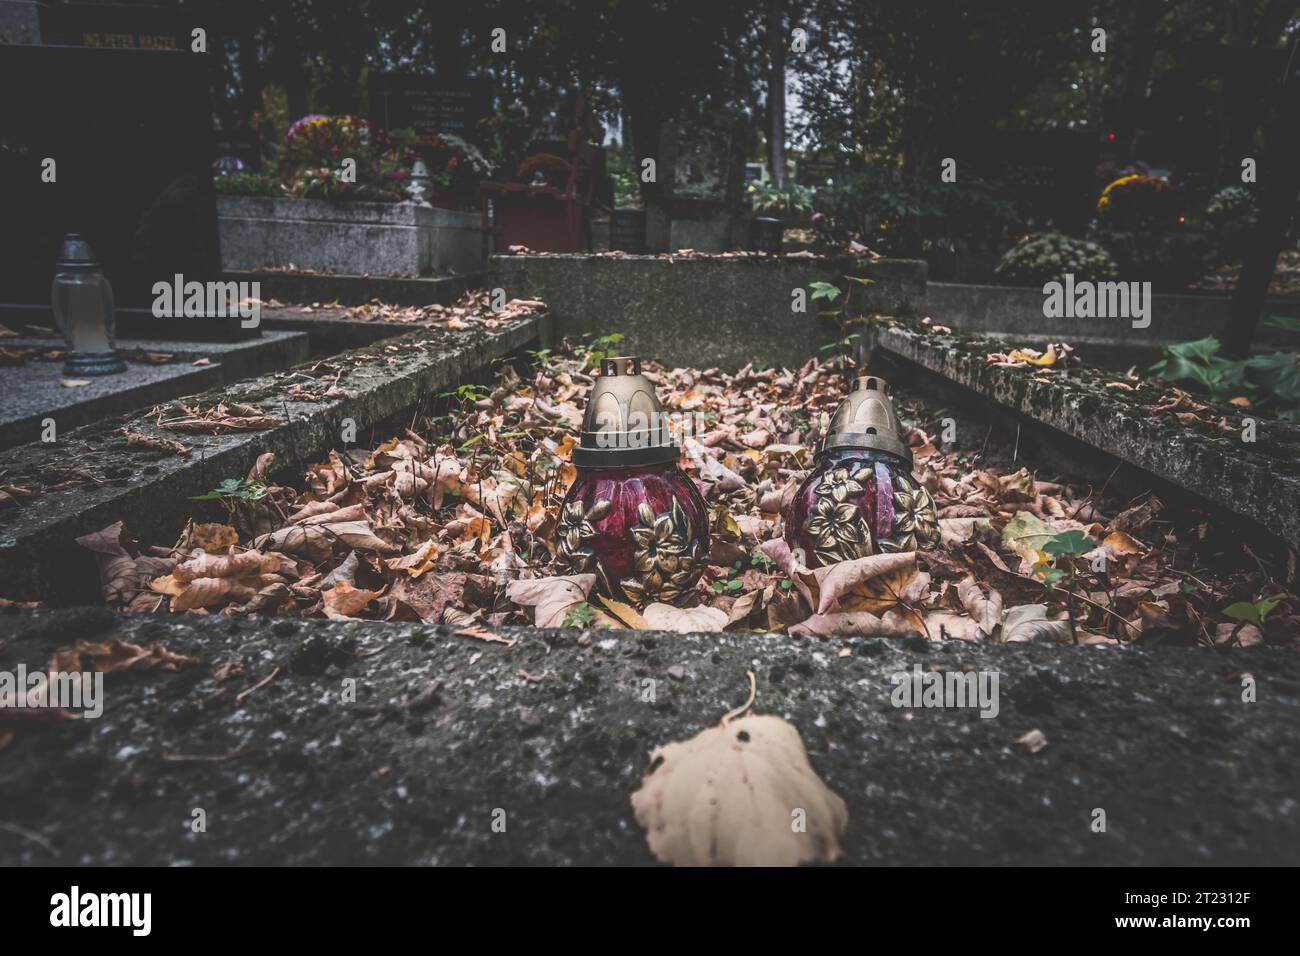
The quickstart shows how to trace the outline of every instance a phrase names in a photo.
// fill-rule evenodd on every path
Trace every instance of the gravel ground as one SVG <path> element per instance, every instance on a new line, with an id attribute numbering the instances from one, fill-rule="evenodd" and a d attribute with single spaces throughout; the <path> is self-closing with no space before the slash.
<path id="1" fill-rule="evenodd" d="M 1300 657 L 1284 650 L 929 644 L 919 639 L 827 642 L 780 635 L 510 630 L 513 647 L 454 635 L 446 628 L 361 622 L 279 622 L 211 617 L 118 616 L 101 608 L 0 615 L 0 671 L 44 667 L 52 651 L 81 639 L 156 642 L 202 660 L 182 670 L 108 673 L 103 717 L 80 721 L 10 720 L 13 740 L 0 751 L 0 864 L 653 864 L 628 801 L 654 745 L 692 736 L 746 697 L 748 669 L 759 680 L 756 712 L 783 715 L 799 729 L 816 772 L 849 804 L 844 862 L 856 864 L 1293 864 L 1300 862 Z M 990 720 L 971 710 L 894 708 L 890 675 L 913 667 L 999 672 L 1000 713 Z M 1256 678 L 1259 702 L 1242 703 L 1242 674 Z M 1015 741 L 1036 729 L 1048 745 L 1033 753 Z M 239 663 L 243 672 L 218 682 L 217 667 Z M 1093 832 L 1094 808 L 1106 810 L 1106 833 Z M 345 679 L 356 679 L 356 702 L 341 701 Z M 195 808 L 205 811 L 206 832 L 192 831 Z M 492 828 L 497 809 L 505 810 L 505 833 Z M 653 702 L 642 699 L 646 679 L 655 681 Z M 273 680 L 236 700 L 279 668 Z"/>

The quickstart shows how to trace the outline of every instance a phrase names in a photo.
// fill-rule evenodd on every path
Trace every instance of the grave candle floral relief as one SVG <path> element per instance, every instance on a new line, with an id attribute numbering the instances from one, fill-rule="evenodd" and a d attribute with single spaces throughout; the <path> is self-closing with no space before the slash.
<path id="1" fill-rule="evenodd" d="M 556 558 L 561 574 L 595 573 L 597 591 L 641 608 L 656 602 L 682 605 L 693 591 L 705 567 L 708 551 L 707 505 L 692 481 L 677 465 L 680 449 L 670 435 L 666 416 L 650 381 L 642 374 L 639 358 L 604 358 L 585 413 L 579 445 L 573 449 L 573 463 L 579 471 L 566 496 L 557 529 Z"/>
<path id="2" fill-rule="evenodd" d="M 802 549 L 804 564 L 814 567 L 880 553 L 933 549 L 939 544 L 940 535 L 935 506 L 928 492 L 911 476 L 912 454 L 905 441 L 883 378 L 863 375 L 837 409 L 815 461 L 814 470 L 803 483 L 785 510 L 785 537 L 790 549 Z"/>

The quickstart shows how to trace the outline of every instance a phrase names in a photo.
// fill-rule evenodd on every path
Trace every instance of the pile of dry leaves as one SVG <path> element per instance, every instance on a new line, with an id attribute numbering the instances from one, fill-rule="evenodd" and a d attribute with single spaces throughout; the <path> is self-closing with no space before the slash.
<path id="1" fill-rule="evenodd" d="M 477 637 L 502 624 L 708 630 L 778 630 L 827 636 L 924 634 L 932 639 L 1093 642 L 1159 639 L 1208 644 L 1292 641 L 1300 628 L 1300 604 L 1283 596 L 1253 618 L 1248 610 L 1223 616 L 1224 607 L 1260 607 L 1282 592 L 1259 577 L 1216 578 L 1191 564 L 1161 518 L 1155 497 L 1109 514 L 1104 503 L 1028 471 L 993 468 L 972 452 L 940 452 L 923 427 L 907 426 L 915 472 L 938 505 L 943 541 L 937 551 L 872 556 L 813 570 L 800 566 L 782 542 L 781 511 L 811 463 L 811 452 L 852 378 L 851 369 L 814 360 L 797 370 L 646 369 L 670 412 L 691 413 L 698 427 L 683 436 L 683 462 L 713 510 L 710 564 L 688 608 L 654 604 L 638 610 L 595 594 L 593 576 L 555 574 L 553 559 L 559 503 L 576 472 L 570 459 L 597 356 L 568 346 L 525 377 L 506 367 L 493 390 L 462 387 L 447 412 L 373 448 L 334 450 L 292 486 L 273 483 L 274 457 L 266 454 L 249 475 L 230 479 L 208 497 L 227 513 L 219 522 L 195 517 L 172 548 L 140 548 L 120 523 L 81 540 L 99 559 L 105 599 L 127 610 L 436 622 L 472 627 Z M 903 417 L 925 427 L 929 410 L 902 402 Z"/>
<path id="2" fill-rule="evenodd" d="M 708 252 L 687 248 L 670 252 L 642 254 L 637 254 L 639 258 L 652 257 L 670 261 L 682 259 L 708 259 L 721 260 L 745 258 L 770 258 L 775 255 L 785 258 L 820 259 L 826 256 L 806 250 L 775 254 L 771 253 L 745 250 L 735 250 L 720 252 Z M 845 246 L 842 255 L 878 259 L 882 256 L 854 240 Z M 515 244 L 507 247 L 507 255 L 547 256 L 571 255 L 571 253 L 558 253 L 532 249 L 524 245 Z M 592 253 L 582 253 L 586 257 L 609 258 L 623 258 L 634 254 L 619 250 L 605 250 Z"/>

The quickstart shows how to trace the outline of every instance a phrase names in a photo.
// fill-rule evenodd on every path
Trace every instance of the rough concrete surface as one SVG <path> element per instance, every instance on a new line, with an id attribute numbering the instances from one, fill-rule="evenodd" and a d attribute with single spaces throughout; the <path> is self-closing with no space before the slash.
<path id="1" fill-rule="evenodd" d="M 628 800 L 655 745 L 690 737 L 746 698 L 748 669 L 758 678 L 757 712 L 784 716 L 800 731 L 814 769 L 849 805 L 844 862 L 855 864 L 1295 864 L 1300 861 L 1300 657 L 1284 650 L 1002 645 L 861 639 L 827 642 L 781 635 L 499 630 L 514 646 L 453 635 L 448 628 L 361 622 L 279 622 L 211 617 L 125 617 L 95 608 L 0 615 L 0 669 L 43 666 L 57 647 L 118 637 L 201 657 L 201 663 L 180 672 L 108 673 L 104 714 L 96 720 L 10 722 L 16 737 L 0 753 L 0 862 L 7 864 L 652 864 Z M 996 670 L 1000 675 L 1000 714 L 987 720 L 968 710 L 894 708 L 890 674 L 922 668 Z M 1033 754 L 1015 742 L 1032 729 L 1046 735 L 1047 746 Z M 1257 680 L 1258 702 L 1242 702 L 1242 674 Z M 217 684 L 216 667 L 241 664 L 244 672 Z M 340 702 L 345 678 L 356 678 L 357 702 Z M 206 813 L 206 833 L 192 832 L 195 808 Z M 1097 807 L 1106 811 L 1106 832 L 1092 831 Z M 506 832 L 491 828 L 496 809 L 505 809 Z M 646 679 L 656 681 L 653 703 L 642 700 Z"/>
<path id="2" fill-rule="evenodd" d="M 1047 341 L 1105 341 L 1128 347 L 1151 347 L 1221 335 L 1231 311 L 1230 294 L 1156 294 L 1152 296 L 1149 328 L 1134 328 L 1128 318 L 1045 318 L 1043 310 L 1045 297 L 1040 287 L 1017 287 L 931 282 L 927 284 L 923 312 L 939 324 L 975 334 L 999 334 L 1042 341 L 1035 347 L 1041 347 Z M 1256 348 L 1294 346 L 1295 335 L 1260 323 L 1256 339 Z M 1300 299 L 1274 299 L 1266 301 L 1264 315 L 1300 316 Z"/>
<path id="3" fill-rule="evenodd" d="M 1042 380 L 1027 369 L 994 366 L 987 361 L 987 354 L 1005 347 L 1000 341 L 935 333 L 900 325 L 874 325 L 864 337 L 863 350 L 882 350 L 907 360 L 1020 415 L 1078 439 L 1105 455 L 1113 456 L 1252 522 L 1255 527 L 1294 547 L 1300 547 L 1300 425 L 1258 415 L 1255 443 L 1243 442 L 1237 432 L 1214 432 L 1181 425 L 1169 415 L 1159 415 L 1103 384 L 1117 376 L 1084 369 Z"/>
<path id="4" fill-rule="evenodd" d="M 225 281 L 257 282 L 264 302 L 274 299 L 283 302 L 310 303 L 328 303 L 352 306 L 365 304 L 377 299 L 388 305 L 404 305 L 453 304 L 468 290 L 483 287 L 483 273 L 453 276 L 401 277 L 378 275 L 334 274 L 305 271 L 272 271 L 264 269 L 245 270 L 228 270 L 222 275 Z"/>
<path id="5" fill-rule="evenodd" d="M 356 202 L 308 199 L 220 196 L 217 205 L 222 262 L 225 269 L 294 266 L 332 273 L 369 273 L 403 275 L 463 274 L 482 270 L 484 245 L 480 214 L 401 203 Z"/>
<path id="6" fill-rule="evenodd" d="M 0 449 L 41 439 L 44 419 L 53 418 L 59 431 L 67 431 L 102 417 L 152 405 L 182 395 L 303 362 L 308 358 L 308 338 L 297 331 L 267 331 L 257 338 L 233 342 L 197 342 L 173 340 L 122 339 L 116 343 L 129 365 L 125 373 L 83 379 L 87 384 L 69 388 L 63 385 L 62 361 L 30 361 L 25 365 L 0 368 L 0 391 L 5 396 L 0 409 Z M 52 347 L 36 339 L 6 339 L 7 347 Z M 172 357 L 164 363 L 141 362 L 140 353 L 164 353 Z M 192 364 L 202 357 L 209 365 Z"/>
<path id="7" fill-rule="evenodd" d="M 751 362 L 797 369 L 823 346 L 843 338 L 838 322 L 818 315 L 824 304 L 811 300 L 811 282 L 826 281 L 852 292 L 851 309 L 869 314 L 915 315 L 925 296 L 925 263 L 920 260 L 885 259 L 877 260 L 789 256 L 679 258 L 654 256 L 561 255 L 492 256 L 489 261 L 488 287 L 503 287 L 508 297 L 543 298 L 555 319 L 557 337 L 623 333 L 620 349 L 672 365 L 737 369 Z M 804 290 L 806 312 L 794 313 L 792 292 Z M 872 285 L 850 283 L 845 275 L 872 279 Z"/>
<path id="8" fill-rule="evenodd" d="M 75 543 L 75 538 L 122 520 L 143 540 L 173 539 L 192 509 L 191 497 L 205 493 L 226 478 L 244 476 L 263 452 L 275 453 L 278 469 L 302 469 L 309 457 L 339 444 L 343 419 L 352 419 L 359 442 L 371 439 L 369 430 L 429 403 L 438 393 L 470 379 L 495 360 L 511 354 L 542 337 L 548 318 L 543 314 L 493 329 L 476 324 L 462 331 L 428 327 L 341 356 L 352 367 L 342 382 L 345 395 L 325 396 L 325 385 L 313 401 L 286 394 L 293 384 L 317 382 L 304 372 L 289 370 L 252 378 L 186 399 L 207 410 L 220 402 L 244 403 L 280 420 L 270 428 L 217 435 L 179 433 L 159 428 L 148 414 L 133 414 L 107 418 L 59 436 L 58 442 L 30 444 L 6 452 L 7 481 L 36 481 L 51 467 L 89 467 L 101 482 L 48 492 L 0 515 L 0 566 L 6 570 L 0 597 L 73 603 L 95 600 L 92 555 Z M 124 427 L 148 436 L 179 439 L 190 449 L 187 455 L 129 445 L 119 431 Z"/>

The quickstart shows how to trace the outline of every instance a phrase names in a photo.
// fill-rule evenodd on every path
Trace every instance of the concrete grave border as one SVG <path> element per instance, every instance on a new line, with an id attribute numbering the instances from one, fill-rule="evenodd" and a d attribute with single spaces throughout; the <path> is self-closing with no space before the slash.
<path id="1" fill-rule="evenodd" d="M 1259 416 L 1257 431 L 1263 449 L 1274 443 L 1291 452 L 1273 457 L 1225 434 L 1211 434 L 1178 424 L 1170 415 L 1153 415 L 1148 408 L 1130 404 L 1106 389 L 1103 383 L 1121 378 L 1117 374 L 1086 368 L 1070 371 L 1066 377 L 1037 381 L 1031 369 L 997 367 L 986 361 L 986 354 L 1005 350 L 1006 344 L 994 339 L 942 334 L 901 323 L 877 323 L 869 326 L 859 353 L 865 363 L 896 357 L 1016 414 L 1078 440 L 1097 451 L 1098 462 L 1120 459 L 1182 490 L 1247 520 L 1257 531 L 1300 549 L 1300 426 Z"/>
<path id="2" fill-rule="evenodd" d="M 541 298 L 555 317 L 557 336 L 624 334 L 620 350 L 676 366 L 741 368 L 750 361 L 796 369 L 844 334 L 837 322 L 817 316 L 824 304 L 812 301 L 810 283 L 822 280 L 853 291 L 852 309 L 870 314 L 913 315 L 923 306 L 927 269 L 924 260 L 769 256 L 626 256 L 559 254 L 490 257 L 487 286 L 504 288 L 507 298 Z M 805 313 L 792 312 L 792 291 L 803 288 L 807 299 Z M 867 287 L 847 282 L 845 274 L 872 279 Z"/>
<path id="3" fill-rule="evenodd" d="M 284 420 L 273 428 L 215 436 L 184 434 L 158 429 L 146 414 L 114 416 L 72 431 L 55 444 L 28 444 L 6 452 L 7 480 L 21 485 L 24 474 L 38 474 L 49 465 L 88 467 L 106 476 L 101 484 L 67 488 L 28 499 L 0 515 L 0 568 L 5 568 L 4 596 L 16 599 L 96 603 L 98 587 L 92 555 L 75 543 L 75 538 L 122 520 L 144 541 L 176 534 L 177 512 L 225 478 L 244 476 L 263 452 L 275 452 L 278 468 L 302 468 L 312 455 L 339 445 L 342 419 L 354 420 L 359 443 L 370 429 L 407 413 L 440 392 L 470 379 L 494 361 L 551 338 L 549 317 L 544 314 L 493 329 L 480 324 L 464 331 L 426 327 L 349 352 L 342 356 L 376 355 L 381 361 L 356 367 L 341 384 L 353 397 L 324 398 L 319 403 L 285 399 L 282 392 L 295 381 L 312 381 L 291 370 L 264 375 L 190 397 L 206 408 L 220 401 L 248 403 Z M 125 426 L 146 435 L 178 440 L 191 448 L 186 455 L 129 446 L 118 430 Z"/>

